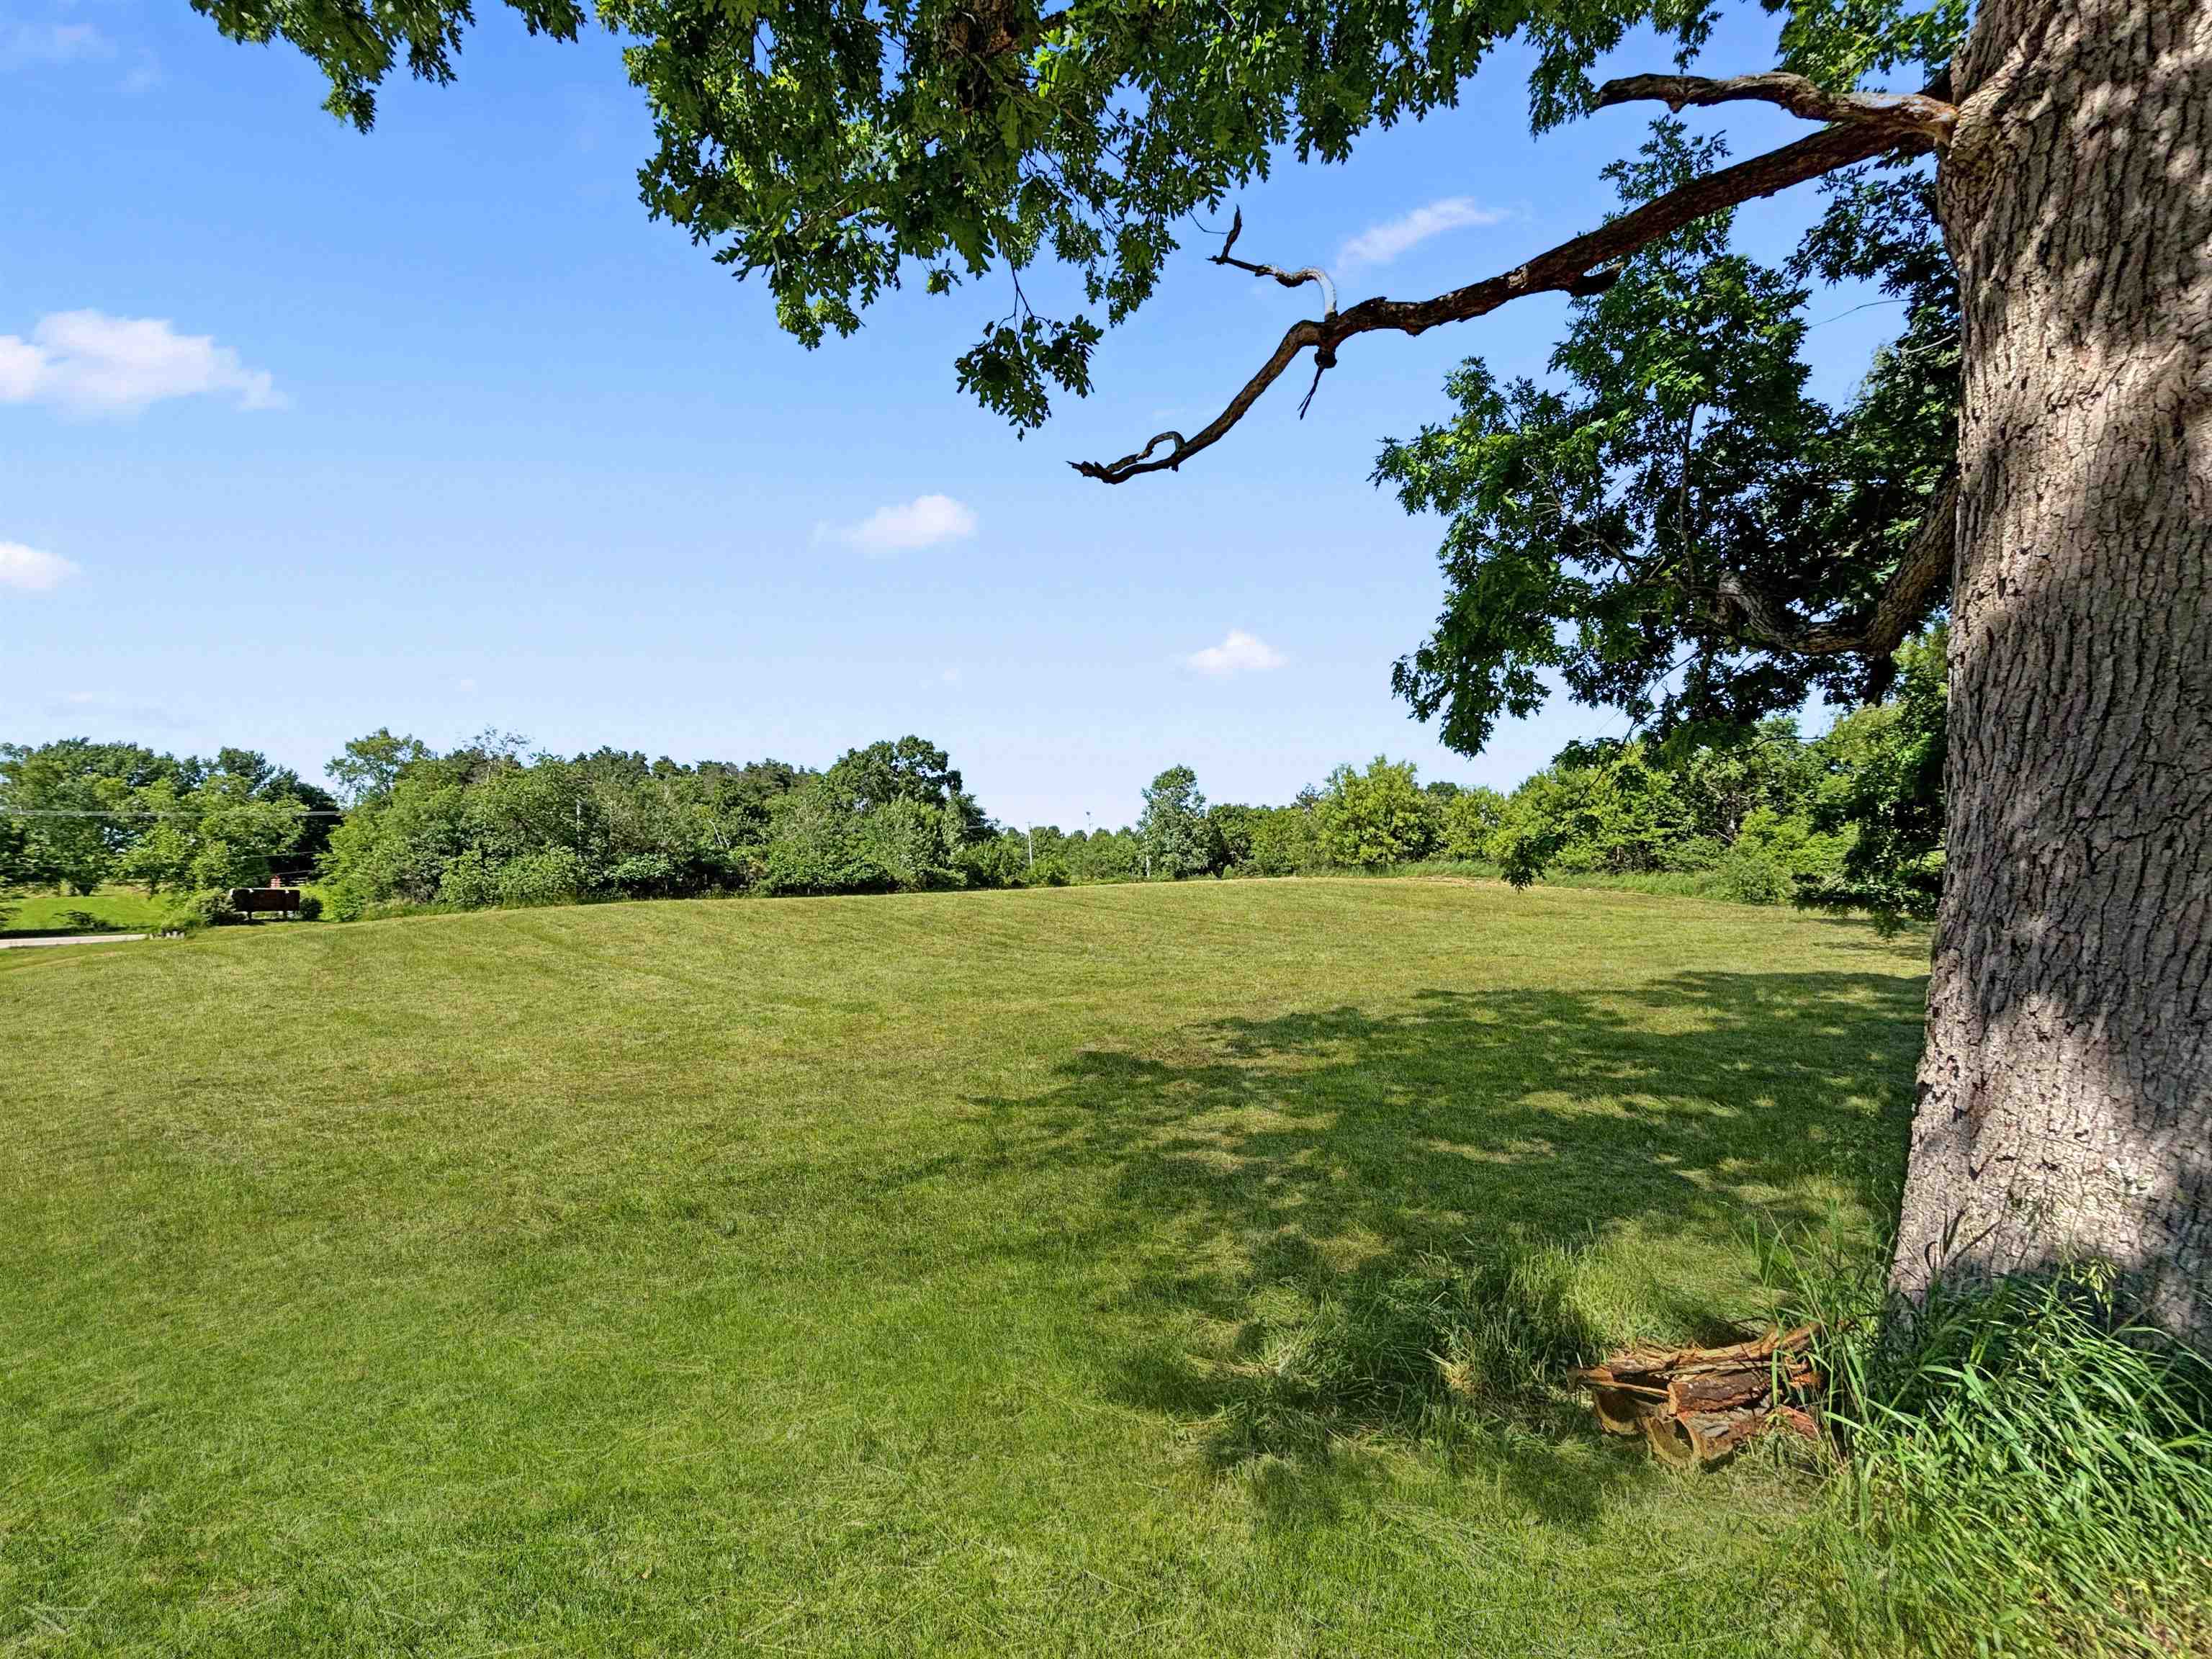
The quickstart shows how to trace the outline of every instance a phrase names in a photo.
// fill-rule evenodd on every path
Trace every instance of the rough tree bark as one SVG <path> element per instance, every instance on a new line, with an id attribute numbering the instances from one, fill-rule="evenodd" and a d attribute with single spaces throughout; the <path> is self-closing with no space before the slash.
<path id="1" fill-rule="evenodd" d="M 2203 1344 L 2212 1334 L 2212 0 L 1985 0 L 1953 74 L 1960 114 L 1940 173 L 1941 212 L 1963 284 L 1966 359 L 1952 631 L 1948 861 L 1894 1283 L 1904 1291 L 2095 1254 L 2132 1271 L 2150 1313 Z"/>

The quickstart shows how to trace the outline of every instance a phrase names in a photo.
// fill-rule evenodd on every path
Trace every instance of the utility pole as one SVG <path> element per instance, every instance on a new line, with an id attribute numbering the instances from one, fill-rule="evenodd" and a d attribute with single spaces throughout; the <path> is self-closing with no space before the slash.
<path id="1" fill-rule="evenodd" d="M 1027 867 L 1033 870 L 1034 866 L 1034 828 L 1033 824 L 1027 827 L 1026 833 L 1028 848 L 1027 858 Z"/>

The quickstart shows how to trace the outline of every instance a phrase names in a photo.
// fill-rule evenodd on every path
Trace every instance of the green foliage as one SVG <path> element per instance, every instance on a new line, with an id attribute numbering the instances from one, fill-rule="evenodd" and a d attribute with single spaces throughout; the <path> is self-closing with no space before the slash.
<path id="1" fill-rule="evenodd" d="M 1552 873 L 1638 879 L 1659 891 L 1666 877 L 1689 878 L 1668 888 L 1759 904 L 1782 902 L 1872 913 L 1886 927 L 1931 914 L 1941 866 L 1942 704 L 1941 633 L 1901 653 L 1905 678 L 1897 701 L 1845 715 L 1826 736 L 1806 743 L 1788 719 L 1769 719 L 1748 732 L 1681 730 L 1663 744 L 1638 740 L 1572 745 L 1504 799 L 1482 852 L 1517 886 Z"/>
<path id="2" fill-rule="evenodd" d="M 1577 742 L 1509 795 L 1443 782 L 1422 787 L 1412 766 L 1378 757 L 1364 769 L 1345 766 L 1286 805 L 1207 805 L 1189 768 L 1170 768 L 1152 781 L 1137 827 L 1066 834 L 1050 823 L 1017 830 L 991 825 L 945 751 L 914 735 L 849 750 L 818 775 L 780 762 L 685 765 L 611 748 L 568 758 L 527 752 L 523 738 L 489 732 L 445 755 L 383 729 L 349 744 L 329 770 L 352 805 L 331 829 L 326 795 L 248 750 L 222 750 L 214 762 L 79 743 L 0 750 L 0 803 L 113 799 L 125 805 L 82 816 L 0 817 L 16 880 L 68 866 L 161 891 L 251 884 L 314 868 L 327 914 L 342 921 L 424 908 L 465 908 L 730 893 L 822 894 L 1074 884 L 1213 873 L 1260 876 L 1393 869 L 1442 859 L 1458 874 L 1598 878 L 1659 892 L 1872 910 L 1887 921 L 1925 914 L 1941 872 L 1943 652 L 1938 638 L 1906 649 L 1896 701 L 1845 717 L 1828 736 L 1808 744 L 1785 718 L 1745 731 L 1683 726 L 1668 738 Z"/>
<path id="3" fill-rule="evenodd" d="M 108 878 L 136 836 L 133 821 L 117 816 L 130 808 L 133 793 L 160 782 L 176 782 L 183 776 L 180 763 L 139 746 L 71 738 L 37 746 L 0 744 L 0 806 L 18 816 L 13 860 L 16 879 L 27 885 L 58 885 L 81 896 L 90 895 Z"/>
<path id="4" fill-rule="evenodd" d="M 1942 1287 L 1918 1308 L 1887 1301 L 1879 1254 L 1821 1252 L 1787 1236 L 1770 1249 L 1765 1270 L 1790 1299 L 1790 1311 L 1824 1323 L 1820 1358 L 1832 1383 L 1829 1422 L 1845 1455 L 1803 1559 L 1818 1585 L 1814 1605 L 1841 1650 L 1874 1655 L 2059 1655 L 2198 1651 L 2212 1629 L 2212 1361 L 2126 1319 L 2121 1276 L 2098 1262 L 2081 1262 L 1979 1288 Z"/>
<path id="5" fill-rule="evenodd" d="M 1811 808 L 1814 824 L 1830 832 L 1848 831 L 1851 838 L 1837 869 L 1808 873 L 1796 885 L 1796 902 L 1814 908 L 1868 910 L 1886 926 L 1934 915 L 1942 884 L 1948 679 L 1946 635 L 1941 629 L 1899 653 L 1899 694 L 1894 702 L 1849 714 L 1824 743 L 1828 769 Z"/>
<path id="6" fill-rule="evenodd" d="M 82 896 L 109 879 L 141 884 L 149 890 L 251 884 L 268 878 L 274 860 L 293 854 L 324 831 L 309 812 L 329 808 L 331 798 L 254 751 L 225 747 L 213 760 L 157 754 L 139 745 L 67 739 L 34 748 L 0 744 L 0 807 L 14 813 L 16 878 L 28 884 L 61 886 Z"/>
<path id="7" fill-rule="evenodd" d="M 161 933 L 188 934 L 206 927 L 232 924 L 242 919 L 231 904 L 228 888 L 208 888 L 193 890 L 177 890 L 169 895 L 159 910 L 152 930 Z"/>
<path id="8" fill-rule="evenodd" d="M 374 732 L 346 743 L 343 751 L 328 763 L 325 772 L 337 786 L 349 806 L 389 799 L 402 773 L 416 763 L 434 758 L 433 750 L 413 736 L 396 737 L 386 727 L 380 727 Z"/>
<path id="9" fill-rule="evenodd" d="M 1486 58 L 1516 37 L 1528 47 L 1530 118 L 1542 130 L 1589 107 L 1594 65 L 1644 27 L 1685 62 L 1704 44 L 1717 15 L 1711 0 L 1490 0 L 1449 6 L 1394 0 L 1241 0 L 1231 6 L 1163 5 L 1158 0 L 892 0 L 882 5 L 700 5 L 694 0 L 602 0 L 599 19 L 629 38 L 625 65 L 652 108 L 656 149 L 639 174 L 643 201 L 738 275 L 767 281 L 782 326 L 807 344 L 854 330 L 884 291 L 912 281 L 941 295 L 1002 269 L 1012 276 L 1007 306 L 956 364 L 962 388 L 1023 428 L 1042 421 L 1054 391 L 1085 392 L 1102 327 L 1126 321 L 1153 293 L 1188 221 L 1267 174 L 1279 158 L 1340 162 L 1365 133 L 1454 108 Z M 417 77 L 445 82 L 471 11 L 461 0 L 367 12 L 335 0 L 193 0 L 233 40 L 289 40 L 324 70 L 332 112 L 363 128 L 374 119 L 376 86 L 403 61 Z M 1889 0 L 1796 0 L 1784 30 L 1786 61 L 1832 86 L 1942 62 L 1964 27 L 1960 0 L 1923 9 Z M 1073 272 L 1085 310 L 1054 318 L 1031 307 L 1019 276 L 1046 258 Z M 569 39 L 585 16 L 573 0 L 511 0 L 531 30 Z"/>
<path id="10" fill-rule="evenodd" d="M 227 888 L 260 884 L 270 876 L 272 858 L 288 852 L 298 843 L 307 822 L 302 805 L 294 797 L 264 797 L 250 774 L 223 769 L 210 775 L 195 788 L 181 791 L 167 779 L 135 793 L 132 807 L 152 814 L 113 864 L 117 878 L 140 883 L 154 893 L 167 888 Z"/>
<path id="11" fill-rule="evenodd" d="M 1488 859 L 1492 841 L 1503 826 L 1506 798 L 1495 789 L 1480 787 L 1457 790 L 1443 800 L 1437 814 L 1437 840 L 1434 852 L 1445 858 L 1466 862 Z"/>
<path id="12" fill-rule="evenodd" d="M 1339 162 L 1367 132 L 1455 107 L 1486 57 L 1509 40 L 1526 48 L 1532 121 L 1540 131 L 1589 107 L 1594 66 L 1643 30 L 1685 66 L 1698 55 L 1719 15 L 1711 0 L 1244 0 L 1223 7 L 1151 0 L 902 0 L 805 7 L 672 0 L 603 0 L 600 20 L 629 37 L 624 62 L 651 108 L 657 148 L 639 176 L 645 203 L 738 276 L 764 277 L 783 326 L 807 345 L 854 329 L 884 292 L 915 278 L 936 295 L 1004 270 L 1008 305 L 956 364 L 961 388 L 1023 429 L 1043 421 L 1055 392 L 1086 392 L 1096 344 L 1152 296 L 1186 222 L 1266 174 L 1279 156 Z M 1457 415 L 1383 450 L 1375 472 L 1413 510 L 1443 514 L 1447 600 L 1432 635 L 1396 665 L 1395 685 L 1455 749 L 1479 750 L 1502 716 L 1533 713 L 1555 676 L 1577 701 L 1620 709 L 1661 734 L 1680 724 L 1744 727 L 1819 694 L 1835 704 L 1878 697 L 1888 669 L 1880 656 L 1793 654 L 1751 627 L 1747 589 L 1796 623 L 1860 624 L 1919 528 L 1954 457 L 1960 337 L 1956 284 L 1936 228 L 1931 167 L 1910 160 L 1868 165 L 1829 181 L 1830 208 L 1784 267 L 1769 268 L 1733 249 L 1731 213 L 1713 214 L 1629 258 L 1577 303 L 1547 381 L 1502 382 L 1472 359 L 1447 383 Z M 460 0 L 369 12 L 337 0 L 193 0 L 234 40 L 289 40 L 325 72 L 332 111 L 366 127 L 378 83 L 398 65 L 442 82 L 471 12 Z M 1887 76 L 1908 88 L 1942 69 L 1967 27 L 1965 0 L 1762 0 L 1781 17 L 1782 65 L 1839 88 Z M 1872 280 L 1905 305 L 1905 328 L 1844 409 L 1806 393 L 1804 307 L 1814 281 Z M 1662 118 L 1638 156 L 1607 169 L 1626 206 L 1646 202 L 1717 167 L 1725 146 Z M 1033 307 L 1020 274 L 1046 259 L 1074 273 L 1081 309 L 1054 318 Z M 573 0 L 514 0 L 527 26 L 566 39 L 584 16 Z M 391 771 L 391 755 L 362 752 L 363 777 Z"/>
<path id="13" fill-rule="evenodd" d="M 1576 702 L 1619 709 L 1662 735 L 1684 725 L 1740 730 L 1818 694 L 1844 703 L 1881 690 L 1887 664 L 1851 656 L 1775 654 L 1738 644 L 1728 585 L 1741 584 L 1808 622 L 1864 617 L 1910 542 L 1955 446 L 1957 297 L 1936 233 L 1928 179 L 1913 171 L 1848 178 L 1790 271 L 1768 269 L 1731 248 L 1731 215 L 1712 215 L 1632 258 L 1603 294 L 1577 301 L 1547 381 L 1499 382 L 1479 359 L 1468 362 L 1447 382 L 1458 414 L 1382 451 L 1375 473 L 1410 509 L 1443 514 L 1446 603 L 1431 636 L 1397 665 L 1393 683 L 1422 718 L 1440 717 L 1444 741 L 1469 753 L 1483 747 L 1501 717 L 1533 714 L 1555 675 Z M 1806 392 L 1804 276 L 1877 276 L 1911 303 L 1906 342 L 1883 356 L 1849 409 L 1832 411 Z M 1716 166 L 1723 146 L 1662 119 L 1637 161 L 1608 169 L 1626 206 L 1646 201 Z"/>
<path id="14" fill-rule="evenodd" d="M 324 107 L 365 132 L 374 122 L 376 88 L 402 60 L 412 76 L 442 85 L 453 80 L 453 57 L 459 50 L 465 28 L 475 20 L 468 0 L 416 0 L 413 4 L 368 7 L 345 0 L 191 0 L 194 9 L 211 18 L 224 35 L 236 41 L 261 45 L 280 37 L 302 51 L 325 71 L 331 89 Z M 508 0 L 532 34 L 545 33 L 558 40 L 573 40 L 588 14 L 575 0 Z"/>
<path id="15" fill-rule="evenodd" d="M 693 768 L 611 749 L 571 758 L 523 756 L 521 740 L 489 733 L 445 756 L 381 731 L 350 744 L 331 769 L 354 802 L 321 861 L 331 915 L 345 920 L 395 907 L 546 904 L 614 896 L 663 896 L 744 890 L 763 872 L 780 804 L 787 802 L 808 775 L 774 760 L 741 767 L 708 761 Z M 893 768 L 885 772 L 915 791 L 924 787 Z M 805 860 L 794 852 L 783 861 L 787 875 Z"/>
<path id="16" fill-rule="evenodd" d="M 851 750 L 818 777 L 808 779 L 777 800 L 759 885 L 770 894 L 922 890 L 969 884 L 972 875 L 985 878 L 979 884 L 999 884 L 1010 872 L 1011 855 L 998 855 L 988 825 L 945 753 L 916 737 Z"/>
<path id="17" fill-rule="evenodd" d="M 1321 866 L 1322 860 L 1316 811 L 1309 803 L 1259 810 L 1250 825 L 1250 849 L 1247 864 L 1250 873 L 1265 876 L 1285 876 Z"/>
<path id="18" fill-rule="evenodd" d="M 1217 830 L 1209 823 L 1206 804 L 1191 768 L 1177 765 L 1158 774 L 1143 793 L 1145 806 L 1135 830 L 1152 876 L 1177 879 L 1214 872 L 1224 866 L 1224 853 Z"/>
<path id="19" fill-rule="evenodd" d="M 1351 867 L 1382 867 L 1424 858 L 1437 842 L 1437 804 L 1418 787 L 1414 766 L 1376 756 L 1364 773 L 1346 764 L 1334 770 L 1315 811 L 1319 851 L 1328 862 Z"/>

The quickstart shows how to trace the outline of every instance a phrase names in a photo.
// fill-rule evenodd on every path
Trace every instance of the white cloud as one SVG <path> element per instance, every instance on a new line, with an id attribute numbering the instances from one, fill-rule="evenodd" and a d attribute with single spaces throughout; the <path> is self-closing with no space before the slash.
<path id="1" fill-rule="evenodd" d="M 19 22 L 0 35 L 0 68 L 10 69 L 33 64 L 52 64 L 113 56 L 114 44 L 92 24 L 50 22 L 38 24 Z"/>
<path id="2" fill-rule="evenodd" d="M 858 523 L 840 526 L 820 525 L 816 531 L 817 539 L 832 539 L 874 555 L 913 550 L 974 535 L 979 521 L 973 510 L 958 501 L 940 494 L 925 495 L 910 502 L 884 507 Z"/>
<path id="3" fill-rule="evenodd" d="M 1242 629 L 1231 629 L 1220 644 L 1195 652 L 1185 659 L 1188 666 L 1201 673 L 1222 678 L 1242 672 L 1273 670 L 1285 665 L 1288 658 L 1255 636 Z"/>
<path id="4" fill-rule="evenodd" d="M 157 400 L 199 395 L 233 396 L 240 410 L 278 409 L 285 405 L 268 372 L 247 368 L 233 349 L 217 345 L 211 337 L 179 335 L 167 319 L 116 318 L 92 309 L 47 314 L 38 322 L 29 338 L 0 334 L 0 403 L 50 402 L 77 414 L 133 415 Z"/>
<path id="5" fill-rule="evenodd" d="M 78 572 L 79 568 L 69 559 L 21 544 L 0 541 L 0 586 L 31 592 L 48 592 Z"/>
<path id="6" fill-rule="evenodd" d="M 1483 207 L 1469 197 L 1452 197 L 1429 203 L 1398 218 L 1372 226 L 1346 242 L 1339 252 L 1339 269 L 1387 264 L 1427 240 L 1458 228 L 1496 225 L 1510 216 L 1504 210 Z"/>

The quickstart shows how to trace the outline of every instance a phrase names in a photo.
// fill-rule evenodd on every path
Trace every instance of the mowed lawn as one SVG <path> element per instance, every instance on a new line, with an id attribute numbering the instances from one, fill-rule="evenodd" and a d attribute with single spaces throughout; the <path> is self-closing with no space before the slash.
<path id="1" fill-rule="evenodd" d="M 0 1650 L 25 1654 L 1763 1654 L 1790 1595 L 1780 1534 L 1809 1487 L 1774 1457 L 1682 1478 L 1562 1414 L 1441 1430 L 1388 1408 L 1340 1405 L 1322 1442 L 1283 1448 L 1225 1433 L 1298 1330 L 1392 1274 L 1566 1247 L 1591 1340 L 1700 1334 L 1758 1309 L 1753 1222 L 1863 1231 L 1899 1161 L 1919 1034 L 1924 944 L 1793 913 L 1618 894 L 1424 882 L 1295 880 L 787 902 L 667 902 L 205 933 L 191 940 L 0 956 Z"/>
<path id="2" fill-rule="evenodd" d="M 143 931 L 157 926 L 165 912 L 162 900 L 149 896 L 143 889 L 110 884 L 88 896 L 49 891 L 24 895 L 0 894 L 0 939 L 12 933 L 88 933 L 100 931 Z"/>

